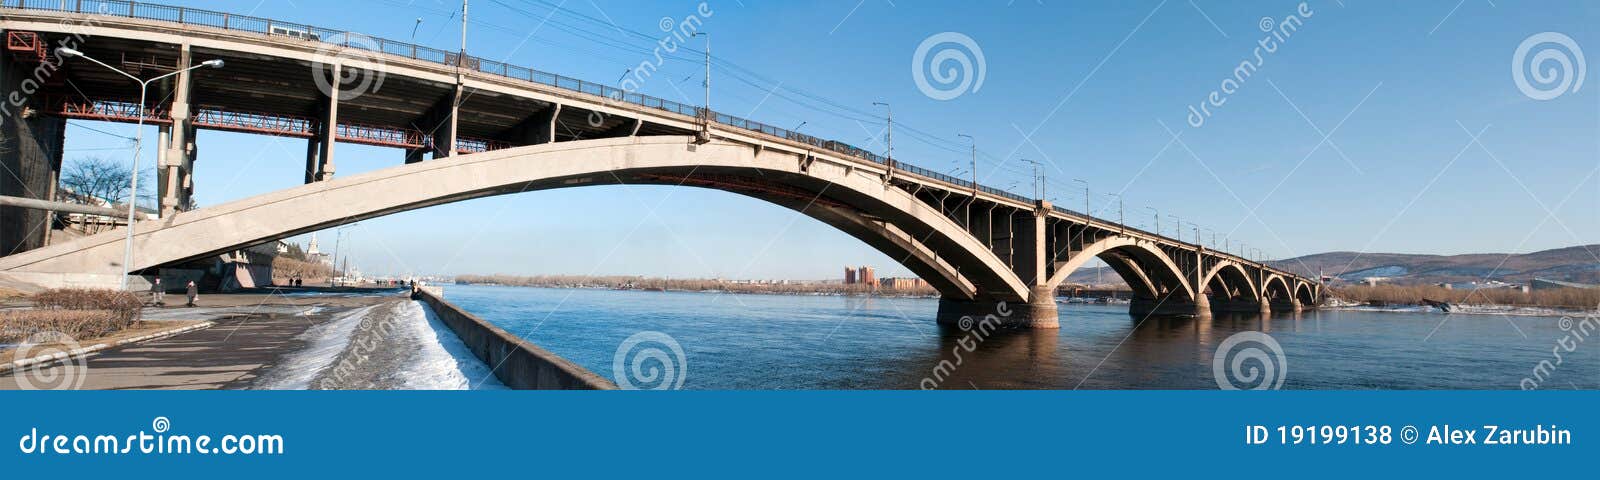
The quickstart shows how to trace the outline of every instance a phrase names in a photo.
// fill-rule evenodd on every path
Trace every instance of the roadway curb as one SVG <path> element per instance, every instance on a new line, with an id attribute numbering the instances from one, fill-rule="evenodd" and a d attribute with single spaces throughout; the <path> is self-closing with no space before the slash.
<path id="1" fill-rule="evenodd" d="M 86 347 L 81 347 L 65 352 L 60 352 L 24 359 L 16 360 L 10 363 L 0 364 L 0 375 L 24 368 L 36 365 L 54 363 L 72 358 L 76 358 L 100 351 L 147 341 L 165 338 L 193 331 L 211 327 L 215 325 L 211 320 L 200 323 L 145 335 L 121 340 L 109 343 L 101 343 Z"/>

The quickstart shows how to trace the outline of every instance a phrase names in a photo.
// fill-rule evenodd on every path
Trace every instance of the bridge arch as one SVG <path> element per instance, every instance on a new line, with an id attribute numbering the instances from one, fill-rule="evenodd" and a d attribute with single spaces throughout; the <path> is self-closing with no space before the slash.
<path id="1" fill-rule="evenodd" d="M 1294 299 L 1304 306 L 1311 306 L 1317 304 L 1317 296 L 1314 288 L 1309 282 L 1301 281 L 1296 281 L 1294 291 Z"/>
<path id="2" fill-rule="evenodd" d="M 1097 241 L 1080 251 L 1076 252 L 1065 262 L 1058 263 L 1047 284 L 1051 293 L 1059 288 L 1073 272 L 1080 268 L 1091 258 L 1101 258 L 1133 289 L 1136 295 L 1142 298 L 1159 298 L 1170 293 L 1178 293 L 1183 300 L 1194 300 L 1195 291 L 1174 261 L 1158 246 L 1152 242 L 1122 235 L 1114 235 Z"/>
<path id="3" fill-rule="evenodd" d="M 691 136 L 649 136 L 548 143 L 403 165 L 291 188 L 138 224 L 134 234 L 135 271 L 221 253 L 290 236 L 395 213 L 476 198 L 538 190 L 591 185 L 646 183 L 714 188 L 756 198 L 794 209 L 843 231 L 888 254 L 930 282 L 946 299 L 1027 301 L 1032 291 L 987 247 L 946 216 L 871 172 L 826 162 L 807 162 L 799 155 L 729 143 L 694 144 Z M 0 258 L 0 272 L 121 274 L 123 231 L 118 230 Z"/>
<path id="4" fill-rule="evenodd" d="M 1257 301 L 1260 297 L 1260 292 L 1249 274 L 1237 263 L 1229 261 L 1223 261 L 1218 263 L 1203 275 L 1201 285 L 1201 293 L 1210 288 L 1214 295 L 1219 293 L 1217 287 L 1221 287 L 1220 295 L 1215 299 L 1224 300 L 1240 300 Z"/>
<path id="5" fill-rule="evenodd" d="M 1282 276 L 1278 274 L 1269 274 L 1262 286 L 1260 298 L 1263 302 L 1273 301 L 1288 302 L 1292 297 L 1292 290 L 1287 280 Z"/>

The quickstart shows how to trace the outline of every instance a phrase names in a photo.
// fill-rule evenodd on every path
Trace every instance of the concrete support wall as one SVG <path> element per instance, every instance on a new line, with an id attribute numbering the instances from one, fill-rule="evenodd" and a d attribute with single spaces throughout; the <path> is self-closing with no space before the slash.
<path id="1" fill-rule="evenodd" d="M 171 102 L 168 106 L 173 123 L 170 127 L 163 126 L 156 147 L 158 151 L 157 180 L 157 198 L 161 217 L 166 218 L 179 211 L 187 209 L 191 202 L 193 190 L 192 176 L 195 148 L 190 97 L 191 73 L 185 70 L 168 80 Z M 190 65 L 191 58 L 189 44 L 183 44 L 180 50 L 177 68 L 186 70 Z"/>
<path id="2" fill-rule="evenodd" d="M 332 89 L 328 94 L 321 118 L 321 127 L 317 135 L 318 145 L 318 163 L 315 181 L 325 181 L 333 178 L 335 173 L 334 160 L 337 132 L 339 100 L 340 95 L 338 82 L 342 74 L 342 65 L 335 64 L 330 67 L 333 80 L 328 83 Z"/>
<path id="3" fill-rule="evenodd" d="M 65 119 L 38 115 L 38 98 L 30 93 L 42 88 L 36 80 L 39 64 L 15 61 L 9 54 L 0 54 L 0 93 L 5 95 L 0 113 L 0 195 L 53 201 L 62 163 L 65 127 Z M 0 257 L 45 246 L 49 235 L 52 215 L 47 211 L 14 207 L 0 207 Z M 56 74 L 51 70 L 43 75 L 47 77 Z"/>
<path id="4" fill-rule="evenodd" d="M 415 297 L 429 305 L 443 323 L 449 327 L 477 357 L 491 367 L 496 378 L 509 387 L 517 389 L 590 389 L 609 390 L 618 388 L 612 382 L 571 362 L 487 322 L 445 301 L 432 291 L 420 290 Z"/>
<path id="5" fill-rule="evenodd" d="M 433 145 L 432 158 L 437 159 L 444 158 L 454 155 L 457 150 L 458 136 L 458 118 L 460 103 L 463 97 L 463 87 L 459 81 L 453 92 L 440 101 L 423 125 L 437 127 L 432 130 Z"/>

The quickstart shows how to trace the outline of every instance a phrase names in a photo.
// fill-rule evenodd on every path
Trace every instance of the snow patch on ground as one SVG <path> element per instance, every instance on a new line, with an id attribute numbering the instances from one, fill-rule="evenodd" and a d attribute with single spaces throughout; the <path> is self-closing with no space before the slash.
<path id="1" fill-rule="evenodd" d="M 256 388 L 280 390 L 306 390 L 319 373 L 331 365 L 348 345 L 352 334 L 361 321 L 376 306 L 369 306 L 348 312 L 330 321 L 311 327 L 296 338 L 309 342 L 307 348 L 289 355 L 283 364 L 275 366 L 260 381 L 256 382 Z"/>
<path id="2" fill-rule="evenodd" d="M 420 301 L 411 301 L 402 305 L 400 311 L 406 331 L 417 339 L 420 346 L 413 359 L 400 373 L 400 377 L 406 379 L 405 388 L 424 390 L 469 389 L 486 390 L 508 389 L 492 373 L 490 367 L 478 359 L 453 331 L 446 326 L 429 307 Z"/>

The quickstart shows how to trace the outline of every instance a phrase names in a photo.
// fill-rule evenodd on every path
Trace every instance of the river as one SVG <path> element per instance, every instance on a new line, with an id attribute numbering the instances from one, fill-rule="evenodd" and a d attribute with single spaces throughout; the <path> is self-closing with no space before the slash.
<path id="1" fill-rule="evenodd" d="M 1061 305 L 1060 330 L 990 330 L 940 327 L 933 322 L 938 302 L 931 299 L 763 295 L 446 285 L 448 301 L 624 386 L 699 389 L 1194 389 L 1273 387 L 1292 389 L 1517 389 L 1531 381 L 1545 389 L 1600 389 L 1600 339 L 1594 331 L 1581 336 L 1579 327 L 1596 321 L 1580 318 L 1325 310 L 1276 314 L 1264 320 L 1258 315 L 1218 314 L 1211 318 L 1132 317 L 1124 306 Z M 1222 363 L 1212 361 L 1223 344 L 1229 344 Z M 1570 352 L 1556 342 L 1569 335 Z M 1550 362 L 1542 373 L 1534 374 L 1541 361 Z"/>

